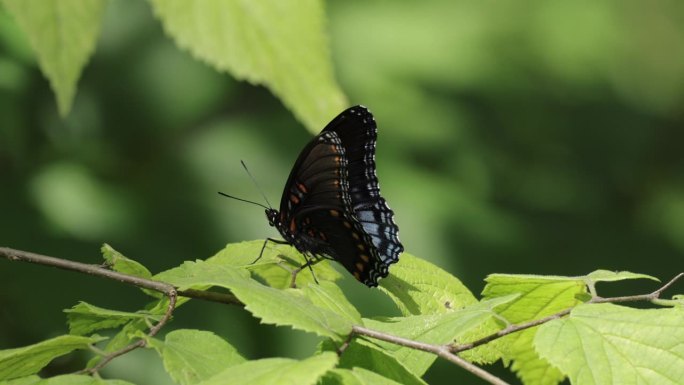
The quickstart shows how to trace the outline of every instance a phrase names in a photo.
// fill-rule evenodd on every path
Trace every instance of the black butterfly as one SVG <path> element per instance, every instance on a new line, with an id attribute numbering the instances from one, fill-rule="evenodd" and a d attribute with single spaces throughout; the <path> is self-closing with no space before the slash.
<path id="1" fill-rule="evenodd" d="M 286 241 L 306 256 L 309 265 L 323 258 L 331 258 L 339 262 L 358 280 L 370 287 L 377 286 L 378 279 L 388 276 L 388 266 L 396 262 L 404 248 L 398 238 L 398 226 L 394 223 L 392 211 L 381 196 L 375 169 L 375 144 L 377 136 L 377 126 L 371 113 L 364 106 L 354 106 L 342 112 L 325 127 L 301 152 L 295 163 L 284 188 L 279 211 L 270 208 L 265 211 L 270 225 L 276 227 Z"/>

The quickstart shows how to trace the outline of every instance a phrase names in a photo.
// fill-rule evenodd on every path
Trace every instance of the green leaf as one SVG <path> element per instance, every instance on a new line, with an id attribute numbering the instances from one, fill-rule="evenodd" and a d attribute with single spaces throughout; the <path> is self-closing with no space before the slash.
<path id="1" fill-rule="evenodd" d="M 306 261 L 302 255 L 293 247 L 289 245 L 276 244 L 268 241 L 260 259 L 253 263 L 258 257 L 264 244 L 264 239 L 231 244 L 211 258 L 207 262 L 223 265 L 246 268 L 253 272 L 272 287 L 279 288 L 289 288 L 291 283 L 291 272 L 303 265 Z M 342 276 L 330 264 L 328 260 L 323 260 L 312 267 L 318 281 L 338 281 Z M 298 274 L 296 278 L 297 286 L 303 287 L 310 283 L 315 283 L 312 274 L 306 269 Z"/>
<path id="2" fill-rule="evenodd" d="M 283 384 L 312 385 L 316 384 L 319 378 L 336 365 L 337 361 L 337 355 L 330 352 L 326 352 L 300 361 L 282 358 L 270 358 L 250 361 L 230 367 L 212 378 L 199 384 L 204 385 L 222 385 L 241 384 L 260 385 Z"/>
<path id="3" fill-rule="evenodd" d="M 215 0 L 192 2 L 181 0 L 151 0 L 155 13 L 161 21 L 166 32 L 173 37 L 178 45 L 219 70 L 231 73 L 234 77 L 267 86 L 295 115 L 312 132 L 316 133 L 331 119 L 345 107 L 347 103 L 334 78 L 325 26 L 325 17 L 322 0 L 265 0 L 254 2 Z"/>
<path id="4" fill-rule="evenodd" d="M 452 309 L 458 309 L 478 301 L 473 295 L 457 278 L 436 266 L 428 262 L 407 253 L 403 253 L 399 262 L 391 267 L 391 274 L 386 278 L 380 281 L 380 288 L 389 295 L 404 315 L 437 314 L 448 312 Z"/>
<path id="5" fill-rule="evenodd" d="M 113 328 L 120 326 L 134 319 L 140 319 L 154 321 L 160 320 L 162 316 L 141 312 L 132 313 L 105 309 L 83 302 L 81 302 L 70 309 L 65 309 L 64 312 L 67 313 L 67 317 L 70 333 L 76 335 L 85 335 L 93 332 L 97 330 Z"/>
<path id="6" fill-rule="evenodd" d="M 649 275 L 629 272 L 627 271 L 622 271 L 618 272 L 605 270 L 597 270 L 585 276 L 586 280 L 589 282 L 612 282 L 631 279 L 649 279 L 659 282 L 661 281 L 657 278 Z"/>
<path id="7" fill-rule="evenodd" d="M 361 316 L 357 309 L 348 301 L 339 287 L 333 283 L 321 280 L 320 284 L 310 284 L 302 288 L 302 293 L 308 298 L 317 306 L 334 312 L 352 323 L 358 324 L 362 324 Z"/>
<path id="8" fill-rule="evenodd" d="M 182 329 L 173 331 L 167 334 L 163 342 L 156 339 L 149 339 L 150 344 L 157 350 L 162 358 L 166 370 L 175 382 L 184 385 L 189 385 L 208 379 L 222 371 L 226 368 L 246 361 L 231 345 L 221 338 L 210 332 L 197 330 Z"/>
<path id="9" fill-rule="evenodd" d="M 498 310 L 499 314 L 509 322 L 515 324 L 542 318 L 573 306 L 577 305 L 579 301 L 576 296 L 587 293 L 584 278 L 549 276 L 492 274 L 486 278 L 487 284 L 483 292 L 484 298 L 489 299 L 519 293 L 520 297 L 509 303 L 502 305 Z M 509 335 L 499 340 L 500 347 L 504 352 L 504 357 L 514 361 L 512 368 L 526 385 L 548 385 L 557 384 L 565 377 L 559 370 L 553 367 L 545 360 L 539 357 L 532 344 L 537 326 L 520 332 Z"/>
<path id="10" fill-rule="evenodd" d="M 148 326 L 144 320 L 134 320 L 124 325 L 125 326 L 110 339 L 104 349 L 101 350 L 106 353 L 110 353 L 120 349 L 128 345 L 135 339 L 138 332 L 145 330 Z M 98 355 L 89 360 L 86 366 L 88 369 L 93 367 L 102 360 L 102 356 Z"/>
<path id="11" fill-rule="evenodd" d="M 196 289 L 204 289 L 212 286 L 229 287 L 236 282 L 242 282 L 248 279 L 249 274 L 246 270 L 220 264 L 198 260 L 194 262 L 187 261 L 178 267 L 167 270 L 154 276 L 152 279 L 172 284 L 182 290 L 193 288 Z"/>
<path id="12" fill-rule="evenodd" d="M 636 309 L 610 304 L 587 304 L 576 307 L 567 318 L 552 321 L 540 327 L 534 342 L 541 355 L 568 375 L 573 385 L 628 385 L 632 384 L 647 385 L 679 385 L 684 383 L 684 310 L 675 308 L 669 309 Z"/>
<path id="13" fill-rule="evenodd" d="M 411 371 L 388 352 L 373 343 L 356 337 L 349 345 L 340 358 L 338 368 L 345 368 L 355 370 L 359 368 L 366 369 L 387 378 L 405 385 L 427 385 L 422 379 Z M 338 349 L 329 341 L 323 342 L 323 349 Z"/>
<path id="14" fill-rule="evenodd" d="M 37 373 L 51 361 L 55 358 L 69 353 L 74 350 L 81 349 L 88 349 L 90 344 L 97 343 L 105 338 L 99 336 L 85 337 L 69 335 L 64 335 L 47 340 L 31 345 L 19 348 L 12 349 L 0 350 L 0 380 L 7 380 L 26 376 Z"/>
<path id="15" fill-rule="evenodd" d="M 261 249 L 264 245 L 265 240 L 262 239 L 228 244 L 226 247 L 207 260 L 209 262 L 239 268 L 252 268 L 261 265 L 275 264 L 282 260 L 278 257 L 280 245 L 275 245 L 271 242 L 268 242 L 260 258 Z"/>
<path id="16" fill-rule="evenodd" d="M 457 340 L 469 335 L 488 321 L 496 319 L 497 316 L 493 309 L 518 297 L 514 294 L 474 304 L 460 310 L 442 314 L 426 315 L 390 318 L 382 321 L 364 319 L 364 325 L 371 329 L 425 343 L 442 345 L 452 343 Z M 410 371 L 418 376 L 422 376 L 437 358 L 435 354 L 421 351 L 382 341 L 374 341 L 374 343 L 389 352 Z M 495 332 L 498 329 L 492 329 L 488 334 Z"/>
<path id="17" fill-rule="evenodd" d="M 319 385 L 401 385 L 401 383 L 389 379 L 371 371 L 361 368 L 355 368 L 351 369 L 334 369 L 328 372 L 322 379 Z"/>
<path id="18" fill-rule="evenodd" d="M 12 380 L 0 381 L 0 385 L 35 385 L 39 383 L 42 379 L 39 376 L 35 375 L 30 375 L 30 376 L 13 379 Z"/>
<path id="19" fill-rule="evenodd" d="M 291 289 L 281 290 L 266 286 L 250 278 L 247 270 L 239 269 L 214 262 L 202 261 L 195 262 L 186 262 L 181 266 L 156 275 L 154 279 L 177 285 L 181 290 L 189 288 L 205 288 L 211 286 L 219 286 L 230 290 L 239 300 L 245 304 L 245 308 L 265 323 L 280 325 L 289 325 L 296 329 L 315 333 L 321 336 L 339 339 L 351 332 L 351 322 L 342 318 L 333 311 L 316 306 L 312 301 L 305 297 L 299 289 Z"/>
<path id="20" fill-rule="evenodd" d="M 69 375 L 64 375 L 48 378 L 36 383 L 36 385 L 134 385 L 129 382 L 121 380 L 107 380 L 86 375 L 77 375 L 71 374 Z"/>
<path id="21" fill-rule="evenodd" d="M 3 3 L 8 11 L 15 19 L 20 27 L 27 36 L 30 43 L 37 56 L 41 71 L 49 79 L 51 86 L 57 97 L 57 102 L 61 116 L 65 116 L 69 113 L 75 93 L 77 82 L 83 68 L 94 50 L 100 28 L 101 21 L 106 2 L 102 0 L 4 0 Z"/>
<path id="22" fill-rule="evenodd" d="M 106 262 L 114 271 L 134 276 L 148 279 L 152 277 L 152 275 L 148 269 L 138 262 L 128 258 L 107 244 L 103 244 L 101 251 Z"/>
<path id="23" fill-rule="evenodd" d="M 298 289 L 288 289 L 282 290 L 262 285 L 255 281 L 251 280 L 230 287 L 235 296 L 245 304 L 245 308 L 265 323 L 279 325 L 288 325 L 296 329 L 315 333 L 320 336 L 330 337 L 335 340 L 341 340 L 351 332 L 352 322 L 327 308 L 317 306 Z"/>

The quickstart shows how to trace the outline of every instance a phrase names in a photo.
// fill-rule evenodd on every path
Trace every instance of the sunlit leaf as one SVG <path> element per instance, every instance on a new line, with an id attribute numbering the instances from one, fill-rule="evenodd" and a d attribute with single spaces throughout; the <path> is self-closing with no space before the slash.
<path id="1" fill-rule="evenodd" d="M 540 327 L 534 340 L 539 353 L 550 362 L 567 374 L 574 385 L 637 385 L 678 385 L 684 383 L 684 311 L 678 308 L 666 309 L 636 309 L 610 304 L 590 304 L 577 306 L 568 317 L 550 322 Z"/>
<path id="2" fill-rule="evenodd" d="M 500 315 L 510 323 L 520 323 L 545 317 L 578 304 L 577 296 L 586 293 L 585 279 L 574 277 L 492 274 L 486 278 L 487 284 L 483 292 L 484 298 L 495 298 L 516 293 L 521 294 L 518 298 L 497 308 Z M 499 340 L 500 346 L 504 353 L 504 357 L 513 361 L 512 368 L 526 385 L 555 385 L 563 379 L 564 375 L 539 356 L 531 343 L 538 328 L 534 327 L 505 337 Z"/>
<path id="3" fill-rule="evenodd" d="M 480 303 L 473 304 L 461 310 L 440 314 L 389 318 L 382 321 L 365 319 L 363 324 L 371 329 L 406 338 L 415 341 L 439 345 L 454 343 L 463 336 L 470 335 L 472 330 L 482 326 L 486 321 L 497 318 L 493 308 L 515 299 L 517 295 L 510 295 L 505 297 L 500 297 Z M 374 341 L 374 343 L 389 352 L 413 373 L 421 377 L 438 357 L 434 354 L 382 341 Z M 495 328 L 490 333 L 496 332 Z"/>
<path id="4" fill-rule="evenodd" d="M 252 2 L 213 0 L 190 2 L 182 0 L 151 0 L 155 13 L 162 23 L 166 32 L 173 37 L 178 45 L 219 70 L 228 72 L 236 78 L 267 86 L 312 132 L 317 132 L 331 119 L 346 106 L 346 101 L 334 79 L 326 31 L 323 4 L 320 0 L 293 1 L 289 0 L 272 0 Z"/>
<path id="5" fill-rule="evenodd" d="M 407 253 L 403 253 L 398 263 L 392 265 L 389 276 L 380 281 L 380 288 L 389 295 L 404 315 L 437 314 L 447 312 L 452 309 L 458 309 L 477 301 L 471 292 L 457 278 L 436 266 L 426 261 Z"/>
<path id="6" fill-rule="evenodd" d="M 162 356 L 165 369 L 176 382 L 182 385 L 189 385 L 208 379 L 229 367 L 246 361 L 229 343 L 212 333 L 207 331 L 182 329 L 169 332 L 163 341 L 155 339 L 150 339 L 150 343 Z"/>

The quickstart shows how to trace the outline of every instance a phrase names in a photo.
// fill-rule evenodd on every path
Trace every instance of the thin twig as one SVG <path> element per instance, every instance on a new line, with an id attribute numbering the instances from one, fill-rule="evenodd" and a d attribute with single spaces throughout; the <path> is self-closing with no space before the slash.
<path id="1" fill-rule="evenodd" d="M 432 353 L 453 363 L 459 366 L 473 374 L 494 385 L 509 385 L 508 383 L 477 366 L 450 352 L 448 346 L 437 345 L 420 342 L 396 336 L 355 325 L 352 328 L 352 333 L 365 336 L 403 346 L 423 351 Z"/>
<path id="2" fill-rule="evenodd" d="M 563 317 L 571 312 L 572 308 L 569 308 L 559 312 L 540 319 L 520 324 L 512 324 L 503 329 L 502 329 L 497 332 L 470 343 L 451 345 L 449 349 L 452 353 L 457 353 L 475 348 L 507 335 L 539 325 Z"/>
<path id="3" fill-rule="evenodd" d="M 469 350 L 507 335 L 543 324 L 550 321 L 561 318 L 569 314 L 574 307 L 571 307 L 540 319 L 518 324 L 510 325 L 490 335 L 466 344 L 455 344 L 450 346 L 451 353 L 458 353 L 464 351 Z M 667 289 L 684 276 L 684 273 L 680 273 L 658 289 L 650 293 L 640 295 L 613 297 L 605 297 L 595 296 L 585 303 L 615 303 L 645 301 L 653 301 L 659 299 L 661 294 Z"/>
<path id="4" fill-rule="evenodd" d="M 22 261 L 51 266 L 116 280 L 125 283 L 163 293 L 169 298 L 169 305 L 163 318 L 154 326 L 150 330 L 147 336 L 152 337 L 163 327 L 170 318 L 175 307 L 177 295 L 227 304 L 245 305 L 231 294 L 195 290 L 191 289 L 179 291 L 171 284 L 128 275 L 112 271 L 98 266 L 85 264 L 37 254 L 4 247 L 0 247 L 0 256 L 15 261 Z M 439 345 L 424 343 L 357 326 L 352 326 L 352 334 L 364 336 L 423 351 L 430 352 L 459 366 L 490 383 L 496 385 L 508 385 L 504 381 L 475 365 L 459 357 L 456 353 L 472 349 L 509 334 L 530 328 L 568 315 L 574 308 L 569 308 L 540 319 L 516 325 L 510 325 L 496 333 L 467 344 L 457 345 Z M 612 303 L 642 301 L 656 301 L 663 292 L 684 276 L 684 273 L 680 273 L 658 289 L 648 294 L 605 298 L 597 296 L 592 297 L 587 303 Z M 106 356 L 93 368 L 85 371 L 89 373 L 95 373 L 116 357 L 140 347 L 145 346 L 146 340 L 142 339 Z M 351 340 L 351 334 L 346 344 Z M 345 350 L 341 349 L 340 354 Z"/>
<path id="5" fill-rule="evenodd" d="M 107 269 L 98 265 L 93 265 L 52 257 L 19 250 L 4 247 L 0 247 L 0 256 L 13 261 L 21 261 L 60 268 L 65 270 L 74 271 L 100 277 L 112 279 L 120 282 L 166 294 L 173 286 L 167 283 L 129 275 Z M 177 295 L 180 296 L 228 304 L 243 305 L 236 297 L 231 294 L 197 290 L 191 289 L 177 291 Z"/>
<path id="6" fill-rule="evenodd" d="M 115 358 L 127 353 L 138 348 L 145 347 L 147 340 L 142 338 L 117 351 L 110 353 L 103 357 L 94 367 L 80 371 L 79 373 L 95 374 Z M 177 297 L 177 293 L 174 287 L 170 285 L 171 287 L 167 293 L 165 293 L 169 300 L 166 312 L 160 321 L 154 326 L 150 330 L 146 336 L 150 338 L 157 334 L 161 329 L 170 319 L 175 308 Z"/>

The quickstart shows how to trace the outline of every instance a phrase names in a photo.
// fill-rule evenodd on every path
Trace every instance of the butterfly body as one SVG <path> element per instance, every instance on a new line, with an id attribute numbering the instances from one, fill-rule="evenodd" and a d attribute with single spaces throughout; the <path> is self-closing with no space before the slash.
<path id="1" fill-rule="evenodd" d="M 293 167 L 285 186 L 279 210 L 267 209 L 266 214 L 270 225 L 276 227 L 285 240 L 306 256 L 313 258 L 330 258 L 339 262 L 358 280 L 369 286 L 376 286 L 379 279 L 387 276 L 389 264 L 397 262 L 403 247 L 398 238 L 398 229 L 393 219 L 393 213 L 381 196 L 375 170 L 375 143 L 378 129 L 371 114 L 364 106 L 354 106 L 344 111 L 329 123 L 301 152 Z"/>

